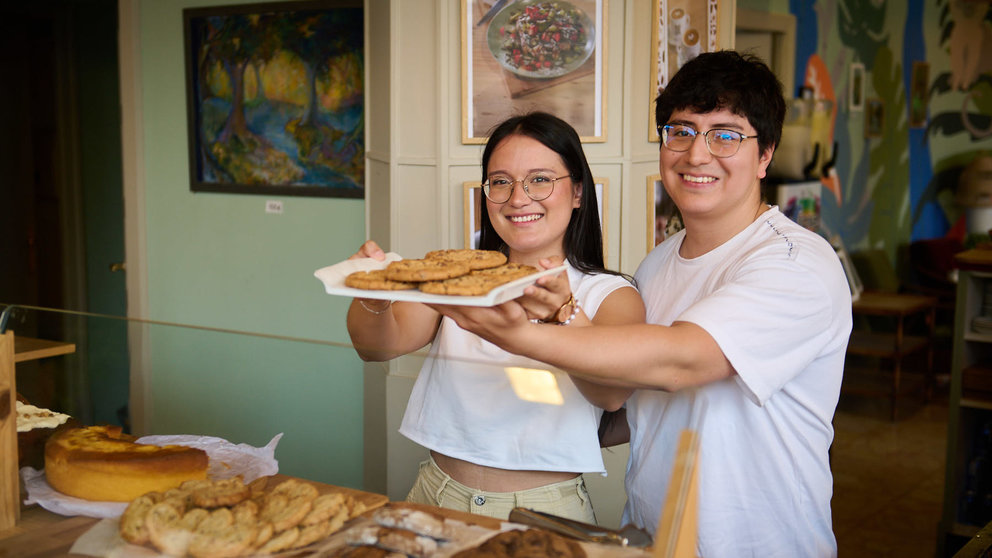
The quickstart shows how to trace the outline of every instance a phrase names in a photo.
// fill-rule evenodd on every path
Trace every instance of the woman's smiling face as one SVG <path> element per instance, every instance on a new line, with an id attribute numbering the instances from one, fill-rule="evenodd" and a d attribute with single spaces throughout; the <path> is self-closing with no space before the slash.
<path id="1" fill-rule="evenodd" d="M 580 205 L 580 190 L 568 176 L 569 171 L 558 154 L 540 142 L 527 136 L 515 134 L 506 137 L 494 149 L 488 163 L 487 176 L 504 175 L 520 182 L 529 174 L 537 172 L 556 178 L 566 177 L 556 181 L 550 196 L 540 201 L 534 201 L 526 193 L 521 182 L 515 183 L 509 199 L 503 203 L 494 203 L 486 198 L 486 208 L 494 229 L 509 248 L 509 257 L 511 261 L 536 265 L 537 259 L 564 255 L 564 236 L 571 218 L 572 210 Z"/>

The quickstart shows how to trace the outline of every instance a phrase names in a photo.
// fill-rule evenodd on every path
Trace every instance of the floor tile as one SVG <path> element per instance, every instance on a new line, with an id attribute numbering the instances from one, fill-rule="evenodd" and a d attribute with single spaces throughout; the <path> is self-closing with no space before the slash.
<path id="1" fill-rule="evenodd" d="M 890 408 L 888 399 L 842 395 L 834 421 L 835 439 L 831 452 L 831 463 L 834 475 L 833 520 L 840 558 L 883 557 L 934 558 L 937 546 L 937 526 L 940 518 L 943 494 L 948 410 L 946 396 L 939 395 L 930 403 L 914 402 L 909 397 L 899 402 L 899 419 L 890 421 Z"/>

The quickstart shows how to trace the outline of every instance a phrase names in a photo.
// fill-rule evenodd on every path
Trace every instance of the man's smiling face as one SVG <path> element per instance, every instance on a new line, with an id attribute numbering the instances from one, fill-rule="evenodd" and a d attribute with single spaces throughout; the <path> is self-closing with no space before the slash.
<path id="1" fill-rule="evenodd" d="M 772 150 L 761 153 L 757 141 L 750 139 L 757 133 L 746 118 L 724 109 L 698 114 L 687 110 L 674 111 L 666 124 L 676 124 L 691 127 L 698 133 L 687 151 L 677 152 L 662 146 L 660 151 L 659 166 L 665 188 L 686 220 L 728 217 L 738 213 L 752 220 L 761 198 L 760 181 L 765 175 L 771 159 Z M 749 137 L 741 142 L 738 152 L 730 157 L 716 157 L 708 150 L 704 133 L 713 129 L 724 129 L 738 132 Z"/>

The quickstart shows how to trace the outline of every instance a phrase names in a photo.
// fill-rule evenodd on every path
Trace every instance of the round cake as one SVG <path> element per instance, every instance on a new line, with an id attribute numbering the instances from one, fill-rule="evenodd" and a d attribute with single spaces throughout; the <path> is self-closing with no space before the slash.
<path id="1" fill-rule="evenodd" d="M 203 450 L 177 445 L 160 446 L 134 443 L 135 437 L 123 433 L 119 426 L 89 426 L 69 429 L 56 433 L 45 445 L 45 473 L 48 483 L 59 492 L 86 500 L 107 501 L 130 501 L 139 496 L 152 491 L 163 491 L 177 487 L 184 481 L 207 478 L 208 456 Z"/>

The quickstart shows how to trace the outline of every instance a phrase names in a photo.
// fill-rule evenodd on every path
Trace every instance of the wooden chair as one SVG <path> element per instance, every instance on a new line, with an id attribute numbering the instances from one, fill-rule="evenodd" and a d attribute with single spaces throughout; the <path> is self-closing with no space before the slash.
<path id="1" fill-rule="evenodd" d="M 935 317 L 938 301 L 937 297 L 913 293 L 907 290 L 883 251 L 873 250 L 857 254 L 854 258 L 859 273 L 864 280 L 866 289 L 852 305 L 854 324 L 847 351 L 848 357 L 873 357 L 886 362 L 889 366 L 889 382 L 879 383 L 877 376 L 878 370 L 860 370 L 853 366 L 850 358 L 845 369 L 843 392 L 865 395 L 887 395 L 891 402 L 890 420 L 897 420 L 898 401 L 904 380 L 904 365 L 908 357 L 923 353 L 923 399 L 929 402 L 935 382 L 933 362 L 934 348 Z"/>

